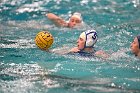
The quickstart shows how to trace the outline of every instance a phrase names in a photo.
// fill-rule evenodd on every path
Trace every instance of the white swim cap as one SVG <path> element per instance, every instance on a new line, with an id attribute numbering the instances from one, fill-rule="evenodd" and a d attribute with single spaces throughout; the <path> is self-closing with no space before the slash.
<path id="1" fill-rule="evenodd" d="M 94 30 L 88 30 L 86 31 L 81 33 L 80 38 L 84 39 L 85 41 L 85 47 L 83 48 L 88 48 L 93 47 L 97 40 L 97 32 Z"/>
<path id="2" fill-rule="evenodd" d="M 82 18 L 81 13 L 76 12 L 70 17 L 75 17 L 82 21 Z"/>

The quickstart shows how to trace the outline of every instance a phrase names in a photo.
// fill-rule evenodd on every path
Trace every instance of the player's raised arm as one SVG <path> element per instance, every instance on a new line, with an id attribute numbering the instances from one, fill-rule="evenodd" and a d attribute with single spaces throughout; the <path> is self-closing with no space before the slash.
<path id="1" fill-rule="evenodd" d="M 52 13 L 47 13 L 46 15 L 48 18 L 49 19 L 54 22 L 57 26 L 63 26 L 67 27 L 68 26 L 67 22 L 63 20 L 63 19 L 56 15 Z"/>

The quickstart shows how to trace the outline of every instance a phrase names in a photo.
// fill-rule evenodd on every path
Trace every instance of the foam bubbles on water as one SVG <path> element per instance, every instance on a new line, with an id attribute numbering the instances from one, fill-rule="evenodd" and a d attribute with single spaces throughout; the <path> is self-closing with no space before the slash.
<path id="1" fill-rule="evenodd" d="M 40 79 L 39 78 L 43 75 L 48 73 L 46 72 L 44 72 L 44 71 L 39 65 L 35 63 L 29 64 L 21 64 L 12 63 L 8 64 L 4 64 L 0 66 L 4 67 L 8 67 L 6 68 L 1 69 L 1 70 L 0 74 L 4 76 L 3 77 L 1 76 L 0 82 L 1 86 L 0 90 L 4 92 L 5 93 L 16 93 L 14 92 L 21 93 L 28 93 L 26 92 L 31 90 L 31 92 L 37 89 L 38 91 L 38 86 L 37 88 L 36 83 L 38 84 L 37 85 L 42 83 L 39 80 L 38 82 L 36 81 Z M 6 78 L 6 79 L 3 78 L 7 77 Z"/>
<path id="2" fill-rule="evenodd" d="M 88 4 L 89 1 L 87 0 L 83 0 L 79 3 L 81 3 L 81 5 Z"/>
<path id="3" fill-rule="evenodd" d="M 45 79 L 43 83 L 44 83 L 44 87 L 45 86 L 48 88 L 55 88 L 60 86 L 60 84 L 56 81 L 49 79 Z"/>
<path id="4" fill-rule="evenodd" d="M 33 88 L 33 83 L 31 83 L 27 80 L 25 79 L 20 79 L 20 80 L 5 82 L 1 82 L 2 87 L 1 85 L 2 89 L 0 90 L 3 91 L 5 93 L 10 93 L 8 92 L 12 93 L 16 93 L 14 92 L 21 93 L 26 93 L 29 89 Z"/>
<path id="5" fill-rule="evenodd" d="M 35 48 L 35 44 L 32 42 L 35 42 L 31 39 L 19 39 L 15 40 L 7 40 L 10 42 L 14 42 L 16 43 L 6 44 L 0 44 L 0 47 L 3 48 Z"/>
<path id="6" fill-rule="evenodd" d="M 138 7 L 140 4 L 140 0 L 132 0 L 132 2 L 134 5 L 134 7 Z"/>
<path id="7" fill-rule="evenodd" d="M 50 69 L 49 72 L 57 72 L 61 69 L 63 69 L 62 66 L 62 64 L 58 63 L 57 63 L 54 68 L 55 69 Z"/>
<path id="8" fill-rule="evenodd" d="M 35 12 L 40 11 L 44 11 L 46 10 L 42 7 L 41 6 L 43 3 L 43 1 L 37 1 L 39 2 L 35 2 L 31 4 L 26 4 L 22 6 L 18 9 L 16 11 L 20 13 L 29 12 L 33 12 L 34 11 Z"/>
<path id="9" fill-rule="evenodd" d="M 22 75 L 20 76 L 24 75 L 22 76 L 28 76 L 33 75 L 40 74 L 41 71 L 43 71 L 39 65 L 34 63 L 35 64 L 21 64 L 11 63 L 6 65 L 11 67 L 2 70 L 1 72 L 5 74 L 11 75 L 15 76 L 13 75 L 17 76 Z"/>
<path id="10" fill-rule="evenodd" d="M 7 25 L 8 23 L 8 26 L 12 27 L 23 28 L 28 29 L 26 28 L 39 29 L 47 29 L 53 27 L 53 25 L 42 24 L 45 22 L 41 20 L 35 20 L 37 21 L 31 20 L 27 21 L 8 21 Z"/>

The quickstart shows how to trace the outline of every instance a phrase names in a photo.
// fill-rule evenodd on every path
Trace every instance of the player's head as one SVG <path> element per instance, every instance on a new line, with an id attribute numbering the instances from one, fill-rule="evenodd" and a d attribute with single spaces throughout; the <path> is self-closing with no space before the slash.
<path id="1" fill-rule="evenodd" d="M 86 48 L 93 48 L 93 47 L 97 40 L 97 32 L 94 30 L 89 30 L 82 32 L 80 35 L 78 41 L 77 39 L 77 44 L 79 49 L 82 50 Z"/>
<path id="2" fill-rule="evenodd" d="M 131 44 L 131 49 L 132 53 L 134 53 L 137 57 L 140 52 L 140 35 L 139 35 L 137 36 L 136 36 Z"/>
<path id="3" fill-rule="evenodd" d="M 81 13 L 76 12 L 70 17 L 69 21 L 68 25 L 69 23 L 69 27 L 73 28 L 75 26 L 81 23 L 82 23 L 82 18 Z"/>

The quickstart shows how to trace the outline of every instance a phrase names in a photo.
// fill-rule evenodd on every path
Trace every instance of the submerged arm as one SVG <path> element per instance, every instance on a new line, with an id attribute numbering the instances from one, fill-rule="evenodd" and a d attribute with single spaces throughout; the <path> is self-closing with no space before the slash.
<path id="1" fill-rule="evenodd" d="M 109 58 L 109 53 L 108 55 L 105 51 L 101 50 L 98 50 L 100 51 L 95 52 L 95 56 L 103 58 Z"/>

